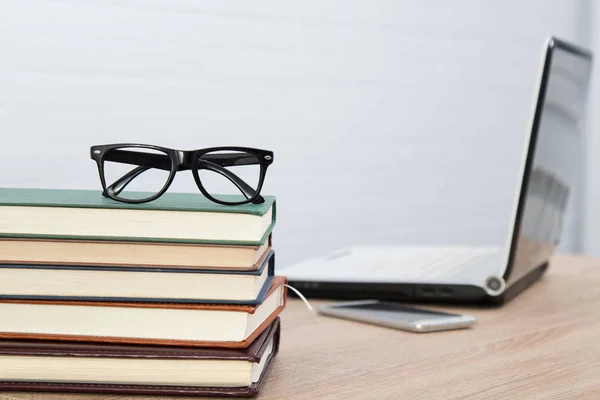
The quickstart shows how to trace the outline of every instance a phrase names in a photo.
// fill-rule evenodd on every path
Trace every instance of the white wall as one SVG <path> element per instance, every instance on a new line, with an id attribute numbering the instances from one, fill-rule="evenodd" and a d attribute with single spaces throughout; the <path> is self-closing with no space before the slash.
<path id="1" fill-rule="evenodd" d="M 72 1 L 13 0 L 0 2 L 0 130 L 4 144 L 0 148 L 0 186 L 99 188 L 97 173 L 88 153 L 91 144 L 130 141 L 185 148 L 232 144 L 271 148 L 276 160 L 269 173 L 265 192 L 278 196 L 279 208 L 275 240 L 280 262 L 284 263 L 356 242 L 505 243 L 523 142 L 528 125 L 541 52 L 546 36 L 553 34 L 579 42 L 585 39 L 581 2 L 568 0 L 412 1 L 305 0 L 300 2 L 171 0 Z M 565 247 L 576 249 L 581 216 L 570 217 Z M 194 190 L 192 176 L 181 176 L 173 190 Z"/>

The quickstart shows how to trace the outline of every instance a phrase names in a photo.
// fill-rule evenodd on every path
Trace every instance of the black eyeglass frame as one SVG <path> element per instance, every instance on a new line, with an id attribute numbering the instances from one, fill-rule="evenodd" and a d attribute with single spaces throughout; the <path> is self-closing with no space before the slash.
<path id="1" fill-rule="evenodd" d="M 90 147 L 90 156 L 97 164 L 99 176 L 103 190 L 103 195 L 117 201 L 126 203 L 135 204 L 150 202 L 156 200 L 166 192 L 172 183 L 177 171 L 191 170 L 197 186 L 203 195 L 213 202 L 224 205 L 239 205 L 251 203 L 259 204 L 264 203 L 264 198 L 260 195 L 268 167 L 274 162 L 274 155 L 272 151 L 257 148 L 230 146 L 214 147 L 191 150 L 180 150 L 154 145 L 134 143 L 118 143 L 114 144 L 96 145 Z M 106 184 L 104 169 L 105 155 L 120 148 L 136 148 L 154 150 L 168 155 L 170 162 L 170 171 L 168 179 L 162 189 L 152 196 L 144 199 L 126 199 L 118 197 Z M 199 175 L 197 166 L 200 159 L 203 155 L 220 151 L 231 151 L 248 153 L 257 157 L 260 168 L 259 181 L 256 189 L 251 188 L 255 193 L 245 200 L 236 202 L 227 202 L 211 196 L 202 183 Z M 234 177 L 250 188 L 245 182 L 235 175 L 228 172 Z M 225 164 L 232 165 L 229 160 Z M 229 157 L 225 157 L 222 161 Z"/>

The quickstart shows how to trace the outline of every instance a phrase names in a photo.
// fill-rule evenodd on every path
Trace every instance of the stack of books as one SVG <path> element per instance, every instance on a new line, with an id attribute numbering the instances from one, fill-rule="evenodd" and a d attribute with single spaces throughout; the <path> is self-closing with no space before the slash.
<path id="1" fill-rule="evenodd" d="M 169 193 L 150 203 L 128 204 L 104 198 L 99 191 L 0 188 L 0 391 L 28 390 L 38 391 L 236 396 L 257 395 L 278 351 L 281 326 L 279 316 L 287 303 L 286 277 L 275 276 L 275 255 L 272 244 L 272 233 L 276 218 L 275 197 L 265 196 L 265 203 L 236 206 L 225 206 L 213 203 L 199 194 Z"/>

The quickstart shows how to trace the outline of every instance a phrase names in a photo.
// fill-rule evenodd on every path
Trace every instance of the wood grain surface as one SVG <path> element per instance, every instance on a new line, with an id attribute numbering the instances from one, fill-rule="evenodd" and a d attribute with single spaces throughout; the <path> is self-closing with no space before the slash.
<path id="1" fill-rule="evenodd" d="M 527 291 L 504 307 L 488 309 L 448 307 L 429 307 L 444 310 L 471 313 L 478 317 L 478 323 L 472 329 L 422 334 L 411 333 L 312 314 L 299 300 L 291 299 L 282 315 L 281 349 L 260 395 L 260 399 L 547 399 L 600 399 L 600 260 L 571 256 L 560 256 L 555 258 L 546 276 Z M 93 400 L 166 400 L 166 397 L 30 393 L 0 393 L 0 400 Z"/>

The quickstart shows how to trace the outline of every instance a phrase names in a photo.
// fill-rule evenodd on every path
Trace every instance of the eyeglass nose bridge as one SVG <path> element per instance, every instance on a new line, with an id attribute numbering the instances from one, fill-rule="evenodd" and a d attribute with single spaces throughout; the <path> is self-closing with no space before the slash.
<path id="1" fill-rule="evenodd" d="M 181 151 L 177 151 L 176 153 L 176 157 L 177 165 L 180 166 L 191 167 L 193 154 L 190 152 Z"/>

